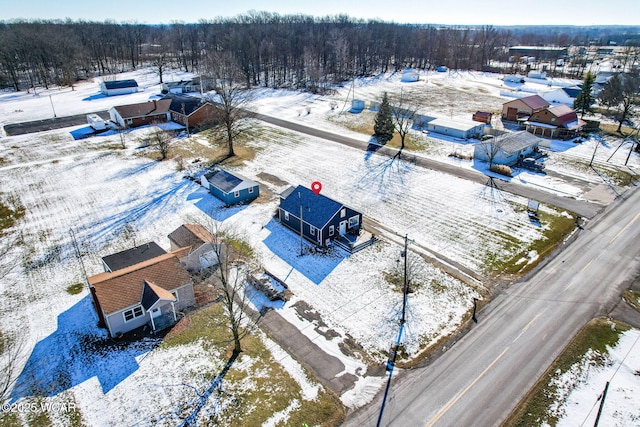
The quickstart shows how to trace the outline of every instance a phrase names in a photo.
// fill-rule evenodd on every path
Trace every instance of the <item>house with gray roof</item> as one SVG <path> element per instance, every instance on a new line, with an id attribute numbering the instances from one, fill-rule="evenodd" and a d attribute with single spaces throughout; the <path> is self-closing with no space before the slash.
<path id="1" fill-rule="evenodd" d="M 221 169 L 217 169 L 205 174 L 201 178 L 201 185 L 206 188 L 209 192 L 222 201 L 228 206 L 239 203 L 251 201 L 259 196 L 259 187 L 258 183 L 252 181 L 237 175 Z"/>
<path id="2" fill-rule="evenodd" d="M 529 156 L 537 150 L 543 140 L 540 138 L 526 131 L 518 131 L 520 132 L 509 133 L 492 138 L 492 139 L 475 144 L 474 149 L 474 159 L 488 162 L 494 164 L 501 164 L 509 166 L 516 164 L 518 161 Z"/>
<path id="3" fill-rule="evenodd" d="M 305 187 L 299 185 L 293 189 L 289 189 L 283 194 L 278 211 L 280 222 L 295 232 L 300 233 L 309 241 L 320 247 L 326 247 L 330 245 L 331 241 L 343 235 L 349 234 L 358 236 L 362 226 L 362 213 L 355 210 L 323 195 L 317 194 Z"/>

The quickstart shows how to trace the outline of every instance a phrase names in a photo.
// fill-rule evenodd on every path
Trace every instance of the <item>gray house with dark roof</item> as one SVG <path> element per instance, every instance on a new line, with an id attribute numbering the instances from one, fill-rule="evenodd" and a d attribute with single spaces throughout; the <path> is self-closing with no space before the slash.
<path id="1" fill-rule="evenodd" d="M 238 175 L 232 174 L 224 170 L 218 169 L 203 175 L 201 179 L 201 185 L 207 189 L 213 195 L 224 202 L 227 206 L 243 202 L 251 201 L 259 196 L 259 185 L 255 182 L 249 180 Z"/>
<path id="2" fill-rule="evenodd" d="M 501 164 L 510 166 L 515 164 L 520 160 L 532 154 L 541 145 L 542 139 L 526 131 L 519 131 L 495 137 L 489 140 L 479 143 L 474 146 L 474 159 L 484 161 L 495 164 Z"/>
<path id="3" fill-rule="evenodd" d="M 283 194 L 278 211 L 280 222 L 292 230 L 299 234 L 302 227 L 302 235 L 308 240 L 321 247 L 329 246 L 331 241 L 342 235 L 348 234 L 359 235 L 362 224 L 362 214 L 359 212 L 323 195 L 317 194 L 305 187 L 299 185 L 294 189 Z"/>
<path id="4" fill-rule="evenodd" d="M 100 83 L 100 89 L 103 94 L 107 96 L 111 96 L 118 95 L 134 93 L 138 92 L 138 86 L 137 82 L 133 78 L 128 80 L 104 81 Z"/>

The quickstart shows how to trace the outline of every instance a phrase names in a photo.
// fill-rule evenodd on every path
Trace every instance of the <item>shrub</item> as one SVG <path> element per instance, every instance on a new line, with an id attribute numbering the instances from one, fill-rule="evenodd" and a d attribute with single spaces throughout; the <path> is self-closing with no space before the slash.
<path id="1" fill-rule="evenodd" d="M 512 175 L 511 169 L 509 166 L 505 165 L 497 164 L 495 164 L 490 167 L 490 171 L 506 176 L 511 177 Z"/>

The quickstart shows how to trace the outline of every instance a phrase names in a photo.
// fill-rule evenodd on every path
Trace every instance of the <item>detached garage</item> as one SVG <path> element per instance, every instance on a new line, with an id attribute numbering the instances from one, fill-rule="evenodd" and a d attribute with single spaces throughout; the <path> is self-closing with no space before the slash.
<path id="1" fill-rule="evenodd" d="M 427 131 L 462 139 L 479 138 L 482 136 L 485 125 L 474 121 L 457 121 L 441 118 L 437 118 L 427 123 Z"/>

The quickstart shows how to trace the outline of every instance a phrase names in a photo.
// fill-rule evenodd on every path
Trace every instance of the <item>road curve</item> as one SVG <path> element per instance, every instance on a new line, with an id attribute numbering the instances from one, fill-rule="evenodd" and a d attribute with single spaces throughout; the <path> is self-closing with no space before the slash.
<path id="1" fill-rule="evenodd" d="M 555 258 L 550 260 L 528 280 L 514 284 L 501 293 L 478 314 L 478 324 L 428 367 L 403 372 L 392 380 L 391 391 L 382 418 L 382 426 L 495 426 L 503 422 L 515 406 L 581 328 L 593 317 L 607 315 L 619 300 L 621 292 L 640 272 L 640 192 L 634 189 L 617 201 L 586 228 Z M 380 393 L 372 403 L 347 417 L 344 426 L 376 426 L 382 400 Z"/>

